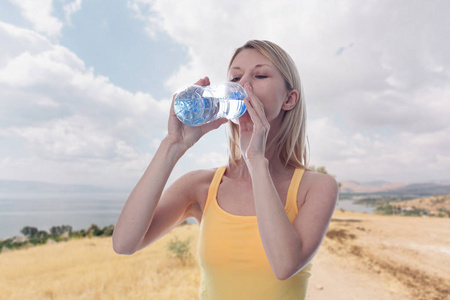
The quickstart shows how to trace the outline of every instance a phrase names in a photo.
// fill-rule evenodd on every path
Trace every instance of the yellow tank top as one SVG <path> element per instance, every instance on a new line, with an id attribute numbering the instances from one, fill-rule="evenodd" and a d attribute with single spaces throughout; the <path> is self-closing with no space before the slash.
<path id="1" fill-rule="evenodd" d="M 202 279 L 200 287 L 200 299 L 217 300 L 221 299 L 232 300 L 254 300 L 305 299 L 308 282 L 311 273 L 312 263 L 308 264 L 303 270 L 287 280 L 281 281 L 275 277 L 268 260 L 260 238 L 256 216 L 240 216 L 231 214 L 223 210 L 219 205 L 216 198 L 218 189 L 226 167 L 220 167 L 216 172 L 210 186 L 201 222 L 198 249 L 202 275 Z M 304 169 L 296 169 L 290 183 L 286 201 L 285 210 L 292 224 L 298 212 L 297 201 L 297 193 Z"/>

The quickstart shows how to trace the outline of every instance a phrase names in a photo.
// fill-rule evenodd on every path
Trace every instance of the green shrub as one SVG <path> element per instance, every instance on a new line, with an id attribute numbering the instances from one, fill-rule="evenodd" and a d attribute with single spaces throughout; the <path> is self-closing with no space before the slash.
<path id="1" fill-rule="evenodd" d="M 45 231 L 39 231 L 29 238 L 29 242 L 34 245 L 43 244 L 45 244 L 47 241 L 49 237 L 49 234 Z"/>
<path id="2" fill-rule="evenodd" d="M 192 238 L 190 237 L 183 241 L 181 240 L 177 237 L 175 237 L 169 242 L 168 247 L 169 252 L 171 252 L 174 256 L 178 258 L 182 265 L 185 265 L 187 261 L 191 256 L 190 247 Z"/>
<path id="3" fill-rule="evenodd" d="M 68 225 L 63 225 L 61 226 L 55 226 L 51 227 L 50 232 L 51 235 L 55 237 L 58 237 L 67 232 L 68 232 L 69 236 L 72 231 L 72 226 Z"/>
<path id="4" fill-rule="evenodd" d="M 103 236 L 104 236 L 108 237 L 113 235 L 114 227 L 114 225 L 111 225 L 104 228 L 104 230 Z"/>

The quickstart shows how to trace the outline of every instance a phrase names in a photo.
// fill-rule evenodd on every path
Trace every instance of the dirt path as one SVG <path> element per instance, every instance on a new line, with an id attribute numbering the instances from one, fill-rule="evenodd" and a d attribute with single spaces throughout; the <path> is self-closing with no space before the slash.
<path id="1" fill-rule="evenodd" d="M 308 289 L 307 299 L 314 300 L 327 300 L 331 299 L 336 300 L 358 300 L 363 299 L 368 300 L 372 299 L 376 300 L 381 299 L 388 300 L 409 299 L 408 294 L 403 291 L 399 291 L 399 289 L 389 288 L 392 283 L 388 278 L 384 278 L 373 273 L 368 270 L 362 270 L 363 266 L 358 266 L 356 262 L 350 257 L 347 259 L 338 257 L 330 252 L 327 248 L 323 247 L 319 252 L 314 260 L 313 272 Z"/>
<path id="2" fill-rule="evenodd" d="M 316 258 L 307 299 L 450 299 L 450 219 L 409 217 L 380 216 L 347 212 L 336 212 L 334 216 L 325 240 Z"/>

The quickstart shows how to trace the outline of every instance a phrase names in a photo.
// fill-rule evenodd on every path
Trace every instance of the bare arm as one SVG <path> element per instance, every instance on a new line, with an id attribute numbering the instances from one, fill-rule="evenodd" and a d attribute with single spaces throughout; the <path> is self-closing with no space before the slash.
<path id="1" fill-rule="evenodd" d="M 177 162 L 187 150 L 192 146 L 206 133 L 217 128 L 227 120 L 220 119 L 199 127 L 192 127 L 185 125 L 179 121 L 175 114 L 172 101 L 168 125 L 168 135 L 162 142 L 145 172 L 131 193 L 120 215 L 113 234 L 113 247 L 115 252 L 122 254 L 131 254 L 143 248 L 157 239 L 164 234 L 183 219 L 189 217 L 190 209 L 192 202 L 192 192 L 193 184 L 189 180 L 196 180 L 189 176 L 183 176 L 163 193 L 164 188 L 171 173 Z M 199 85 L 209 85 L 209 79 L 206 77 L 195 84 Z"/>
<path id="2" fill-rule="evenodd" d="M 265 147 L 270 126 L 265 114 L 263 105 L 254 94 L 250 86 L 246 84 L 246 91 L 249 96 L 244 99 L 246 106 L 254 125 L 248 127 L 240 123 L 241 137 L 241 150 L 244 154 L 245 161 L 250 172 L 258 226 L 263 246 L 271 266 L 276 277 L 281 280 L 287 279 L 299 272 L 312 258 L 316 252 L 325 234 L 335 206 L 338 191 L 336 181 L 331 176 L 314 173 L 314 178 L 308 185 L 304 203 L 293 224 L 291 224 L 280 199 L 269 172 L 269 163 L 265 156 Z"/>
<path id="3" fill-rule="evenodd" d="M 121 213 L 114 230 L 113 237 L 113 247 L 115 252 L 122 254 L 131 254 L 144 247 L 143 240 L 149 229 L 160 198 L 165 185 L 177 161 L 183 154 L 186 151 L 178 145 L 172 143 L 166 139 L 161 144 L 146 171 L 133 190 L 128 199 Z"/>
<path id="4" fill-rule="evenodd" d="M 311 174 L 314 178 L 314 183 L 309 187 L 304 204 L 301 208 L 293 224 L 290 223 L 271 178 L 265 162 L 252 164 L 252 181 L 258 226 L 265 251 L 276 277 L 281 280 L 287 279 L 294 275 L 306 266 L 316 253 L 324 237 L 334 209 L 337 197 L 337 184 L 331 176 L 320 174 Z"/>

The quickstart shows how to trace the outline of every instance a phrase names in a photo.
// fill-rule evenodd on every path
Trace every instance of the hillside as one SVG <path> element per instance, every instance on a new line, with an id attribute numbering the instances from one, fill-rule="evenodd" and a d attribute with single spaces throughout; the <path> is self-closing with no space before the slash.
<path id="1" fill-rule="evenodd" d="M 448 238 L 450 234 L 450 218 L 411 218 L 395 216 L 385 216 L 336 211 L 325 239 L 313 262 L 313 273 L 309 284 L 307 300 L 332 300 L 362 299 L 369 300 L 450 299 L 450 248 Z M 198 225 L 188 225 L 179 227 L 149 247 L 131 256 L 120 256 L 112 252 L 111 238 L 74 239 L 70 241 L 7 252 L 0 254 L 0 299 L 61 299 L 65 300 L 76 299 L 163 299 L 198 299 L 198 288 L 200 280 L 200 269 L 194 258 L 184 265 L 169 253 L 168 244 L 177 237 L 182 241 L 192 237 L 191 252 L 195 256 L 198 233 Z"/>
<path id="2" fill-rule="evenodd" d="M 403 209 L 412 209 L 414 208 L 424 210 L 429 212 L 429 214 L 438 215 L 440 211 L 450 211 L 450 195 L 440 195 L 436 196 L 423 197 L 405 201 L 395 202 L 395 205 L 400 207 Z"/>
<path id="3" fill-rule="evenodd" d="M 355 194 L 364 193 L 371 193 L 384 192 L 389 190 L 393 190 L 409 185 L 406 183 L 399 183 L 383 181 L 364 182 L 350 181 L 342 181 L 341 184 L 341 190 L 340 188 L 341 193 L 357 193 Z"/>

